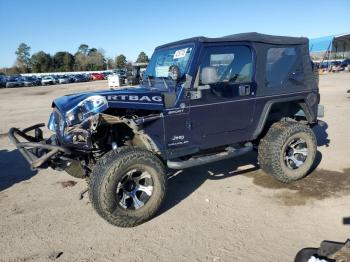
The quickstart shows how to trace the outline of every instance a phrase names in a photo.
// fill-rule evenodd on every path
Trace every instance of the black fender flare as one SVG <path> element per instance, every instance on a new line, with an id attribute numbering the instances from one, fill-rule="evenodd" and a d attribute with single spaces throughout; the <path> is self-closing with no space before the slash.
<path id="1" fill-rule="evenodd" d="M 270 100 L 265 104 L 261 114 L 256 128 L 253 134 L 252 140 L 256 139 L 259 136 L 263 130 L 265 125 L 271 109 L 274 104 L 288 102 L 297 102 L 301 107 L 305 114 L 306 118 L 310 124 L 315 122 L 314 117 L 311 110 L 310 109 L 307 105 L 306 99 L 308 99 L 304 96 L 292 96 L 294 97 L 283 98 L 279 98 Z"/>

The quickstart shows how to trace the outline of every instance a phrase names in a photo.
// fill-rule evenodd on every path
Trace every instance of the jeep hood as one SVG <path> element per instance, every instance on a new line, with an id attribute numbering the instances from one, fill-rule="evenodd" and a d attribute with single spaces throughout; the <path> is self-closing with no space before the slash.
<path id="1" fill-rule="evenodd" d="M 76 106 L 80 102 L 89 97 L 95 95 L 99 95 L 103 96 L 107 99 L 109 108 L 128 108 L 139 109 L 158 110 L 162 110 L 164 107 L 162 95 L 167 90 L 152 89 L 140 87 L 133 87 L 131 88 L 115 90 L 108 90 L 89 92 L 80 93 L 67 95 L 60 97 L 54 100 L 52 106 L 57 108 L 63 113 L 64 113 Z"/>

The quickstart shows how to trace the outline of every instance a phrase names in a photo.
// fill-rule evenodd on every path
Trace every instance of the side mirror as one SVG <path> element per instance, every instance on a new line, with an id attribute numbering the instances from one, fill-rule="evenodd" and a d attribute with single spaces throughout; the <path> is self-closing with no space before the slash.
<path id="1" fill-rule="evenodd" d="M 204 67 L 201 71 L 200 76 L 200 80 L 201 84 L 206 85 L 208 85 L 216 83 L 218 81 L 218 77 L 217 70 L 215 67 L 210 67 Z"/>

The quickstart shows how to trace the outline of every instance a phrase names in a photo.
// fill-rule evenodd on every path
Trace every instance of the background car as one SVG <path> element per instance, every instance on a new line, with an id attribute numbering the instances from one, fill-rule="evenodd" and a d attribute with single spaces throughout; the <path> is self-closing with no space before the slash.
<path id="1" fill-rule="evenodd" d="M 106 80 L 109 78 L 107 77 L 113 73 L 110 72 L 103 72 L 102 74 L 104 75 L 104 79 Z"/>
<path id="2" fill-rule="evenodd" d="M 85 82 L 90 80 L 90 77 L 87 77 L 83 74 L 78 74 L 71 76 L 73 77 L 73 81 L 76 82 Z"/>
<path id="3" fill-rule="evenodd" d="M 66 84 L 70 82 L 69 78 L 68 77 L 64 75 L 61 75 L 57 77 L 57 83 L 62 84 Z"/>
<path id="4" fill-rule="evenodd" d="M 91 80 L 95 80 L 93 81 L 100 80 L 104 80 L 105 78 L 103 74 L 99 73 L 92 73 L 91 76 Z"/>
<path id="5" fill-rule="evenodd" d="M 349 72 L 350 66 L 350 59 L 346 59 L 342 61 L 340 65 L 341 69 L 344 70 L 348 70 Z"/>
<path id="6" fill-rule="evenodd" d="M 44 76 L 41 80 L 41 84 L 44 85 L 51 85 L 56 84 L 56 79 L 52 76 Z"/>
<path id="7" fill-rule="evenodd" d="M 37 86 L 41 85 L 41 78 L 40 78 L 36 76 L 31 76 L 32 80 L 34 81 L 34 85 Z"/>
<path id="8" fill-rule="evenodd" d="M 317 68 L 320 69 L 328 69 L 329 65 L 329 62 L 325 61 L 321 61 L 323 62 L 317 63 Z"/>
<path id="9" fill-rule="evenodd" d="M 24 86 L 28 87 L 29 86 L 35 86 L 40 85 L 40 81 L 35 77 L 29 76 L 31 77 L 26 76 L 24 77 L 22 77 L 22 78 L 24 85 Z"/>
<path id="10" fill-rule="evenodd" d="M 24 86 L 24 83 L 20 76 L 11 76 L 7 79 L 6 84 L 6 88 L 20 87 Z"/>
<path id="11" fill-rule="evenodd" d="M 71 83 L 75 82 L 74 75 L 66 75 L 67 78 L 69 83 Z"/>
<path id="12" fill-rule="evenodd" d="M 5 88 L 6 86 L 7 77 L 3 75 L 0 75 L 0 88 Z"/>
<path id="13" fill-rule="evenodd" d="M 340 66 L 341 62 L 339 61 L 332 61 L 331 63 L 330 61 L 329 71 L 336 72 L 340 71 Z"/>

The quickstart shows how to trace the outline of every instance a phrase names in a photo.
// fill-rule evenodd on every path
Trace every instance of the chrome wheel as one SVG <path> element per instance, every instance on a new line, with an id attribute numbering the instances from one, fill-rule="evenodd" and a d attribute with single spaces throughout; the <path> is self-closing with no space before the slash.
<path id="1" fill-rule="evenodd" d="M 125 174 L 120 181 L 117 186 L 116 195 L 117 199 L 117 203 L 123 208 L 129 210 L 136 210 L 140 208 L 145 205 L 152 195 L 153 191 L 153 186 L 154 186 L 152 178 L 150 174 L 146 171 L 142 170 L 132 169 Z"/>
<path id="2" fill-rule="evenodd" d="M 295 138 L 297 139 L 292 139 L 288 144 L 285 150 L 284 155 L 284 160 L 287 167 L 294 170 L 297 169 L 302 166 L 305 162 L 307 158 L 308 154 L 308 149 L 306 141 L 300 138 Z"/>

